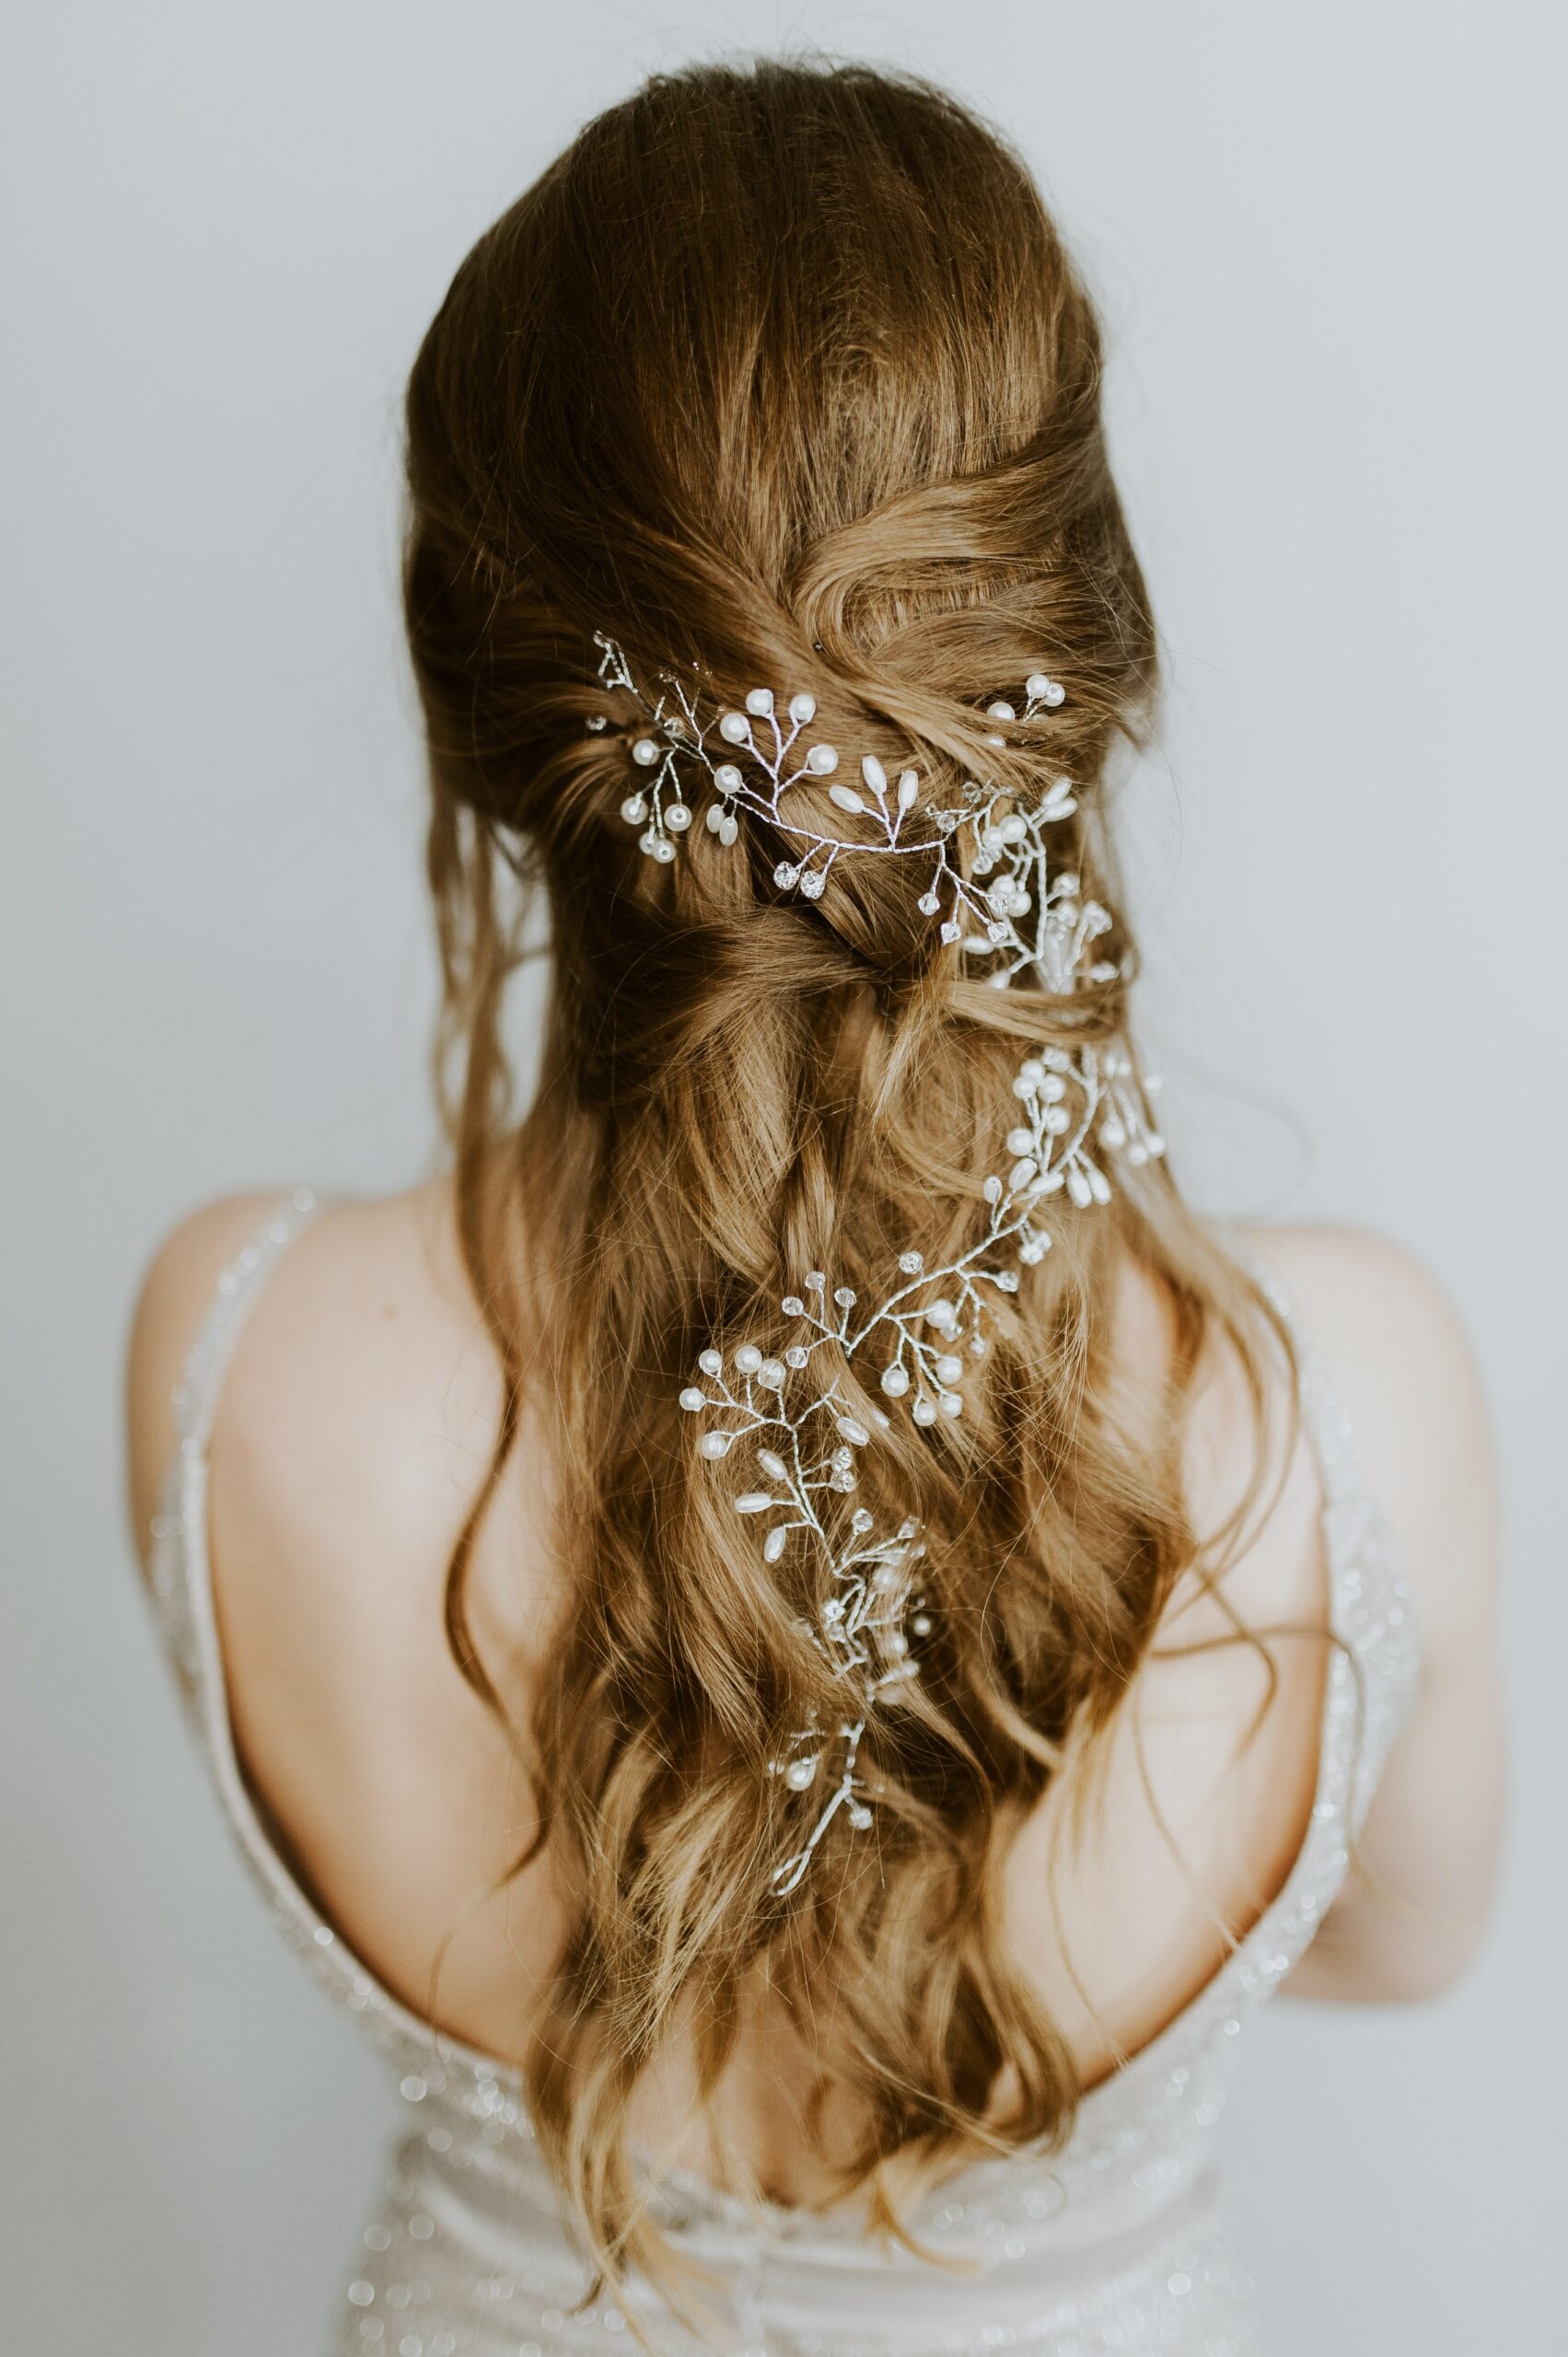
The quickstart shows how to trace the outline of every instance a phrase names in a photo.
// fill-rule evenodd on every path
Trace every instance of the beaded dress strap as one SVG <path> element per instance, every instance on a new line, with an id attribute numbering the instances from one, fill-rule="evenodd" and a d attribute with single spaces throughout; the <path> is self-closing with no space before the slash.
<path id="1" fill-rule="evenodd" d="M 1420 1671 L 1419 1629 L 1400 1548 L 1365 1481 L 1350 1417 L 1279 1276 L 1250 1242 L 1232 1233 L 1226 1240 L 1233 1254 L 1248 1271 L 1288 1332 L 1295 1358 L 1296 1396 L 1301 1420 L 1318 1467 L 1324 1497 L 1323 1524 L 1330 1572 L 1331 1626 L 1354 1657 L 1357 1692 L 1348 1813 L 1351 1828 L 1359 1829 L 1390 1747 L 1413 1704 Z"/>
<path id="2" fill-rule="evenodd" d="M 1357 1457 L 1353 1426 L 1323 1364 L 1301 1324 L 1288 1292 L 1273 1271 L 1254 1253 L 1248 1252 L 1245 1264 L 1290 1337 L 1295 1361 L 1297 1399 L 1304 1425 L 1320 1472 L 1325 1498 L 1330 1507 L 1365 1503 L 1367 1497 Z"/>
<path id="3" fill-rule="evenodd" d="M 190 1349 L 172 1398 L 178 1442 L 164 1479 L 160 1512 L 155 1520 L 152 1580 L 155 1608 L 162 1634 L 209 1757 L 222 1799 L 247 1848 L 254 1853 L 248 1796 L 243 1792 L 232 1745 L 226 1680 L 218 1641 L 208 1565 L 209 1446 L 223 1380 L 244 1324 L 277 1261 L 322 1208 L 313 1191 L 302 1187 L 280 1202 L 216 1279 L 210 1307 Z"/>
<path id="4" fill-rule="evenodd" d="M 298 1188 L 284 1200 L 217 1278 L 211 1308 L 189 1353 L 172 1399 L 181 1457 L 205 1456 L 226 1368 L 248 1316 L 279 1257 L 319 1214 L 322 1205 L 311 1189 Z"/>
<path id="5" fill-rule="evenodd" d="M 168 1653 L 208 1759 L 221 1805 L 250 1864 L 283 1917 L 308 1920 L 310 1908 L 259 1817 L 236 1751 L 211 1582 L 208 1540 L 210 1440 L 223 1379 L 245 1322 L 276 1263 L 323 1208 L 314 1192 L 301 1187 L 280 1202 L 216 1280 L 212 1305 L 191 1349 L 173 1398 L 179 1442 L 165 1480 L 162 1508 L 154 1527 L 153 1585 L 155 1606 Z"/>
<path id="6" fill-rule="evenodd" d="M 212 1306 L 188 1356 L 174 1399 L 179 1438 L 154 1526 L 153 1582 L 155 1613 L 206 1757 L 221 1806 L 246 1862 L 273 1908 L 276 1926 L 322 1985 L 360 2016 L 364 2027 L 406 2073 L 402 2091 L 435 2089 L 453 2068 L 494 2096 L 498 2082 L 513 2079 L 506 2067 L 432 2026 L 401 2003 L 357 1958 L 320 1911 L 281 1852 L 252 1792 L 237 1750 L 214 1598 L 208 1532 L 210 1488 L 208 1449 L 223 1378 L 247 1318 L 280 1258 L 326 1207 L 311 1190 L 300 1188 L 280 1202 L 216 1282 Z"/>

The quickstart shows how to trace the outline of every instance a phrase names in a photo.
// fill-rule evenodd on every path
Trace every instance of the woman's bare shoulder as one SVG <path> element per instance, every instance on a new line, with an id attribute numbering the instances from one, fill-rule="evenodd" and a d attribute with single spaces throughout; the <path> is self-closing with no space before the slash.
<path id="1" fill-rule="evenodd" d="M 396 1462 L 411 1422 L 427 1434 L 433 1418 L 447 1422 L 453 1382 L 481 1394 L 471 1405 L 494 1414 L 494 1369 L 457 1253 L 447 1181 L 396 1195 L 332 1201 L 277 1265 L 247 1324 L 244 1341 L 225 1379 L 222 1422 L 250 1458 L 275 1468 L 321 1469 L 325 1457 L 344 1466 L 369 1449 L 382 1466 Z M 178 1222 L 152 1254 L 132 1321 L 126 1372 L 128 1455 L 134 1522 L 143 1550 L 162 1475 L 174 1443 L 172 1393 L 223 1272 L 284 1198 L 275 1191 L 231 1195 L 205 1205 Z"/>
<path id="2" fill-rule="evenodd" d="M 1400 1540 L 1429 1651 L 1464 1643 L 1492 1619 L 1497 1567 L 1497 1501 L 1490 1422 L 1476 1358 L 1458 1312 L 1441 1282 L 1416 1256 L 1383 1236 L 1349 1226 L 1253 1227 L 1242 1232 L 1253 1257 L 1278 1274 L 1302 1340 L 1321 1364 L 1349 1421 L 1363 1481 Z"/>
<path id="3" fill-rule="evenodd" d="M 133 1313 L 125 1361 L 127 1462 L 133 1525 L 139 1550 L 145 1561 L 159 1487 L 175 1443 L 174 1394 L 192 1347 L 212 1305 L 219 1276 L 284 1197 L 273 1190 L 230 1195 L 212 1202 L 181 1217 L 158 1242 L 143 1274 Z"/>
<path id="4" fill-rule="evenodd" d="M 1396 1345 L 1419 1329 L 1426 1341 L 1440 1328 L 1463 1355 L 1463 1336 L 1457 1311 L 1437 1276 L 1414 1252 L 1373 1229 L 1326 1223 L 1296 1225 L 1254 1224 L 1238 1231 L 1253 1253 L 1278 1272 L 1286 1289 L 1339 1318 L 1351 1318 L 1372 1342 L 1381 1334 Z"/>

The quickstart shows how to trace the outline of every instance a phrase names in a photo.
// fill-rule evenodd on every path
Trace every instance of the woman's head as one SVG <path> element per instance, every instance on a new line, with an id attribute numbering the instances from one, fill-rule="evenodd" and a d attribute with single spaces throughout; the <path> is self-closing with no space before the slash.
<path id="1" fill-rule="evenodd" d="M 701 670 L 707 693 L 730 696 L 761 679 L 813 692 L 826 721 L 864 746 L 972 744 L 975 707 L 1048 660 L 1074 689 L 1049 732 L 1051 759 L 1081 780 L 1098 776 L 1111 737 L 1142 712 L 1155 679 L 1151 616 L 1105 459 L 1096 319 L 1025 169 L 991 133 L 943 95 L 868 73 L 768 65 L 660 79 L 591 125 L 466 260 L 426 343 L 411 391 L 410 627 L 445 792 L 535 846 L 552 882 L 622 888 L 624 742 L 585 738 L 595 630 L 610 631 L 649 669 Z"/>
<path id="2" fill-rule="evenodd" d="M 915 862 L 844 857 L 812 900 L 775 880 L 789 845 L 756 819 L 730 844 L 697 825 L 668 863 L 639 849 L 636 702 L 599 679 L 598 632 L 712 717 L 758 687 L 814 699 L 818 735 L 921 777 L 929 807 L 959 800 L 977 770 L 1023 808 L 1070 776 L 1078 805 L 1051 837 L 1055 863 L 1115 907 L 1100 790 L 1114 740 L 1138 732 L 1156 681 L 1153 623 L 1104 454 L 1097 321 L 1025 169 L 994 135 L 939 92 L 862 70 L 770 65 L 663 77 L 591 124 L 465 261 L 419 355 L 410 392 L 409 631 L 432 744 L 431 861 L 464 1084 L 456 1117 L 464 1246 L 517 1400 L 546 1376 L 566 1490 L 559 1542 L 569 1602 L 556 1670 L 525 1732 L 543 1819 L 579 1911 L 530 2072 L 540 2127 L 607 2264 L 636 2243 L 622 2124 L 627 2093 L 678 2019 L 691 2036 L 702 2093 L 717 2084 L 753 1976 L 815 2027 L 816 2061 L 853 2132 L 834 2149 L 846 2180 L 1064 2126 L 1074 2091 L 1056 2037 L 998 1942 L 1000 1865 L 1070 1726 L 1097 1730 L 1124 1691 L 1191 1545 L 1176 1476 L 1177 1403 L 1226 1279 L 1159 1167 L 1131 1173 L 1110 1205 L 1042 1212 L 1055 1248 L 998 1314 L 960 1420 L 890 1432 L 825 1518 L 865 1505 L 920 1522 L 931 1635 L 907 1701 L 868 1727 L 861 1771 L 880 1799 L 873 1836 L 830 1827 L 819 1873 L 781 1898 L 767 1870 L 788 1841 L 789 1795 L 767 1769 L 792 1729 L 843 1712 L 843 1690 L 819 1645 L 820 1569 L 803 1548 L 763 1564 L 675 1399 L 705 1345 L 785 1348 L 780 1305 L 809 1269 L 878 1298 L 900 1253 L 962 1254 L 982 1231 L 1018 1058 L 1038 1043 L 1074 1053 L 1121 1038 L 1132 952 L 1115 914 L 1092 976 L 1053 991 L 1033 966 L 1001 990 L 928 920 Z M 1175 1334 L 1168 1417 L 1136 1436 L 1122 1427 L 1106 1359 L 1112 1271 L 1131 1252 L 1166 1283 Z M 541 1092 L 515 1142 L 508 1129 L 500 1000 L 519 952 L 518 869 L 548 905 L 552 981 Z M 1044 668 L 1066 700 L 1001 729 L 985 708 Z M 468 1644 L 459 1550 L 448 1615 L 460 1660 L 505 1710 L 505 1678 Z M 792 787 L 792 808 L 836 831 L 826 777 Z M 984 2117 L 1004 2072 L 1017 2100 L 1000 2130 Z M 838 1370 L 852 1413 L 876 1407 L 849 1364 Z"/>

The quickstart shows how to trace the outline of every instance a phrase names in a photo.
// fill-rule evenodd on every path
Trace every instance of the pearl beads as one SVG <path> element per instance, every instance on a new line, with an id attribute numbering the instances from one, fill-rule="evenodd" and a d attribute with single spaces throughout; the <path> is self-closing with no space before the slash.
<path id="1" fill-rule="evenodd" d="M 792 1332 L 701 1353 L 698 1382 L 679 1391 L 682 1411 L 724 1419 L 699 1437 L 699 1455 L 716 1462 L 744 1443 L 768 1487 L 741 1487 L 734 1508 L 759 1524 L 763 1565 L 781 1564 L 793 1534 L 800 1539 L 790 1572 L 813 1582 L 813 1637 L 842 1677 L 854 1716 L 839 1732 L 834 1782 L 803 1847 L 774 1871 L 774 1890 L 788 1895 L 841 1806 L 854 1824 L 870 1816 L 855 1767 L 865 1715 L 884 1689 L 917 1674 L 909 1637 L 928 1634 L 932 1620 L 912 1593 L 912 1567 L 925 1550 L 912 1520 L 881 1539 L 870 1509 L 836 1507 L 860 1485 L 858 1457 L 892 1428 L 891 1414 L 866 1402 L 842 1370 L 877 1335 L 876 1391 L 924 1433 L 962 1416 L 965 1364 L 984 1359 L 986 1326 L 1051 1246 L 1040 1207 L 1059 1197 L 1086 1211 L 1110 1199 L 1103 1155 L 1139 1169 L 1162 1149 L 1124 1042 L 1097 1047 L 1043 1046 L 1021 1061 L 1012 1083 L 1006 1164 L 980 1181 L 985 1231 L 972 1247 L 935 1269 L 912 1248 L 899 1254 L 897 1282 L 866 1314 L 851 1288 L 813 1269 L 780 1303 Z M 1085 963 L 1086 946 L 1111 927 L 1110 914 L 1085 894 L 1071 864 L 1053 873 L 1046 837 L 1076 808 L 1072 779 L 1060 776 L 1035 800 L 970 777 L 949 807 L 921 809 L 921 772 L 905 767 L 893 783 L 880 756 L 865 750 L 845 777 L 834 745 L 801 739 L 819 712 L 810 693 L 792 692 L 782 713 L 772 689 L 755 687 L 713 722 L 672 677 L 656 702 L 642 694 L 618 645 L 600 633 L 601 678 L 638 700 L 647 721 L 631 753 L 650 782 L 621 804 L 649 857 L 667 865 L 694 825 L 722 850 L 748 819 L 766 826 L 774 891 L 819 903 L 837 859 L 889 856 L 917 860 L 915 908 L 936 923 L 938 942 L 985 962 L 992 987 L 1033 980 L 1052 999 L 1103 973 Z M 989 702 L 986 717 L 1003 725 L 1035 722 L 1064 699 L 1043 668 L 1028 675 L 1023 708 L 1005 696 Z M 791 1792 L 807 1790 L 827 1756 L 807 1729 L 775 1764 Z M 835 1373 L 809 1382 L 814 1353 L 830 1341 Z M 688 777 L 713 787 L 699 811 L 679 788 Z"/>

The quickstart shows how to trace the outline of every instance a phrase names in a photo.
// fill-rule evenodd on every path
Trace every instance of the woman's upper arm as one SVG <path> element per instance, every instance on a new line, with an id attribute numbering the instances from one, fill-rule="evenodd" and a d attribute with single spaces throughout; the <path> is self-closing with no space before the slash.
<path id="1" fill-rule="evenodd" d="M 1345 1887 L 1290 1983 L 1297 1994 L 1359 1998 L 1425 1996 L 1448 1985 L 1469 1961 L 1486 1924 L 1502 1832 L 1506 1762 L 1496 1646 L 1500 1543 L 1498 1502 L 1490 1425 L 1475 1361 L 1456 1312 L 1432 1275 L 1398 1248 L 1374 1236 L 1324 1228 L 1265 1239 L 1352 1424 L 1363 1480 L 1400 1545 L 1421 1647 L 1417 1700 L 1383 1771 Z"/>
<path id="2" fill-rule="evenodd" d="M 210 1306 L 217 1277 L 260 1225 L 276 1195 L 258 1194 L 226 1198 L 202 1208 L 180 1222 L 159 1245 L 142 1282 L 133 1316 L 125 1368 L 127 1475 L 132 1525 L 138 1554 L 145 1570 L 150 1556 L 153 1518 L 176 1437 L 173 1396 L 189 1353 Z"/>

